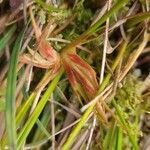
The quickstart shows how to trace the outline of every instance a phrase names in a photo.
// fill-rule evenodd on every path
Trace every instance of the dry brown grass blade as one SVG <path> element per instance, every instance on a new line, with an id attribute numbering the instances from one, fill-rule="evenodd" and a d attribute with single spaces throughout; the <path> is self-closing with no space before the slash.
<path id="1" fill-rule="evenodd" d="M 139 45 L 138 49 L 134 50 L 130 55 L 127 62 L 126 66 L 124 67 L 122 72 L 119 78 L 119 81 L 121 81 L 126 75 L 132 67 L 136 61 L 139 56 L 142 52 L 146 46 L 148 42 L 150 39 L 150 34 L 145 31 L 143 40 L 141 44 Z"/>

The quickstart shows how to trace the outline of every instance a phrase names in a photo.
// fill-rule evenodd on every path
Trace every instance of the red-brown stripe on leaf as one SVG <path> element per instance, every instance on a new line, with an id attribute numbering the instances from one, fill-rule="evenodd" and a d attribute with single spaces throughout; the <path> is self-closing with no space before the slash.
<path id="1" fill-rule="evenodd" d="M 67 76 L 71 84 L 71 85 L 73 89 L 76 85 L 76 80 L 72 69 L 70 65 L 65 61 L 64 60 L 63 65 L 65 70 L 67 74 Z"/>
<path id="2" fill-rule="evenodd" d="M 81 85 L 84 90 L 87 95 L 88 93 L 88 97 L 90 98 L 94 96 L 96 92 L 96 89 L 95 88 L 87 78 L 82 74 L 81 74 L 78 72 L 74 70 L 74 74 L 76 79 L 80 85 Z"/>
<path id="3" fill-rule="evenodd" d="M 83 71 L 81 72 L 85 72 L 84 73 L 94 85 L 96 87 L 98 87 L 98 83 L 96 77 L 96 73 L 95 72 L 89 64 L 87 63 L 76 54 L 68 54 L 71 61 L 73 61 L 74 65 L 78 66 L 79 69 Z"/>
<path id="4" fill-rule="evenodd" d="M 38 48 L 39 51 L 42 56 L 51 62 L 52 61 L 53 61 L 57 60 L 58 54 L 57 53 L 49 43 L 45 40 L 41 38 L 40 37 Z"/>

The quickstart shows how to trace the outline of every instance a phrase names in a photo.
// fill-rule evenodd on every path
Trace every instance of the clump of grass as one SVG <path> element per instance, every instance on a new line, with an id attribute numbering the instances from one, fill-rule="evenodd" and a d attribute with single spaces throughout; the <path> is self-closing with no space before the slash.
<path id="1" fill-rule="evenodd" d="M 35 0 L 33 3 L 25 4 L 17 8 L 16 12 L 11 12 L 6 27 L 9 25 L 8 29 L 4 30 L 0 38 L 0 55 L 3 61 L 6 57 L 8 61 L 3 62 L 1 66 L 1 72 L 2 76 L 0 79 L 1 84 L 0 91 L 0 116 L 4 122 L 5 119 L 7 125 L 0 127 L 1 149 L 26 149 L 45 148 L 60 149 L 64 150 L 71 149 L 139 149 L 141 145 L 142 131 L 140 126 L 144 121 L 140 119 L 143 114 L 148 112 L 149 86 L 144 83 L 149 81 L 142 72 L 141 77 L 137 77 L 129 70 L 136 70 L 136 64 L 138 66 L 148 60 L 141 62 L 138 59 L 144 52 L 149 54 L 149 42 L 150 38 L 149 29 L 149 20 L 150 14 L 149 10 L 150 4 L 148 1 L 131 1 L 127 0 L 117 1 L 109 0 L 108 2 L 104 2 L 98 7 L 89 6 L 89 2 L 83 0 L 70 3 L 67 1 L 51 2 L 39 0 Z M 19 30 L 25 31 L 23 34 L 19 34 Z M 3 5 L 8 4 L 3 1 Z M 3 14 L 6 12 L 2 10 Z"/>

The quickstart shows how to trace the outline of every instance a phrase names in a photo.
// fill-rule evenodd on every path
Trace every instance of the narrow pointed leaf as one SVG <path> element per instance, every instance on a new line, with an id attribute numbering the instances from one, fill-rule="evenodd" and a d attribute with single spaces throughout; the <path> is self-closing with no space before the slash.
<path id="1" fill-rule="evenodd" d="M 36 122 L 43 109 L 46 104 L 46 103 L 54 90 L 56 86 L 62 75 L 63 71 L 61 70 L 57 76 L 55 78 L 50 84 L 48 88 L 42 97 L 40 101 L 34 111 L 31 115 L 30 118 L 29 118 L 21 131 L 18 136 L 17 143 L 17 150 L 19 150 L 20 149 L 22 145 L 25 141 L 32 128 Z"/>
<path id="2" fill-rule="evenodd" d="M 128 17 L 128 19 L 126 25 L 129 29 L 130 28 L 143 21 L 145 21 L 145 20 L 150 18 L 150 12 L 146 12 L 144 13 L 140 13 L 133 16 Z"/>
<path id="3" fill-rule="evenodd" d="M 11 27 L 0 40 L 0 55 L 1 57 L 4 51 L 4 49 L 8 42 L 11 38 L 16 29 L 16 26 L 15 25 Z"/>
<path id="4" fill-rule="evenodd" d="M 90 34 L 96 31 L 107 19 L 108 18 L 110 17 L 115 13 L 129 1 L 130 0 L 121 0 L 117 2 L 106 14 L 101 17 L 99 21 L 98 21 L 85 32 L 85 34 Z"/>
<path id="5" fill-rule="evenodd" d="M 18 37 L 15 43 L 12 54 L 10 60 L 8 74 L 7 82 L 6 95 L 6 126 L 6 130 L 7 130 L 9 146 L 13 149 L 16 149 L 16 130 L 15 113 L 16 109 L 15 108 L 15 102 L 16 96 L 15 92 L 16 88 L 16 84 L 17 74 L 16 75 L 17 69 L 17 63 L 19 51 L 21 48 L 22 41 L 23 37 L 23 32 L 21 32 Z"/>

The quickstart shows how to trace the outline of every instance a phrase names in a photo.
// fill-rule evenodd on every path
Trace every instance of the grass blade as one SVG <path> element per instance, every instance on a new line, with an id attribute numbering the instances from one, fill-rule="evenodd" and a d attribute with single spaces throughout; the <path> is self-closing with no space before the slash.
<path id="1" fill-rule="evenodd" d="M 91 105 L 82 116 L 79 122 L 72 131 L 68 138 L 66 142 L 62 147 L 62 150 L 66 150 L 70 149 L 71 146 L 75 140 L 80 131 L 85 124 L 89 115 L 90 115 L 95 105 Z"/>
<path id="2" fill-rule="evenodd" d="M 115 137 L 114 139 L 115 136 L 116 124 L 114 121 L 109 129 L 108 127 L 107 133 L 104 139 L 103 144 L 103 150 L 107 150 L 111 148 L 112 148 L 112 147 L 114 143 Z"/>
<path id="3" fill-rule="evenodd" d="M 26 139 L 32 128 L 36 122 L 45 105 L 53 91 L 54 91 L 55 88 L 62 75 L 63 71 L 59 72 L 59 73 L 51 83 L 46 91 L 42 97 L 40 101 L 35 109 L 35 110 L 30 117 L 21 131 L 18 136 L 17 143 L 17 149 L 19 150 L 21 146 L 24 142 Z"/>
<path id="4" fill-rule="evenodd" d="M 45 111 L 44 109 L 44 114 L 42 118 L 41 117 L 40 121 L 44 126 L 46 128 L 50 120 L 51 115 L 50 114 L 49 104 L 48 107 L 46 107 Z M 41 128 L 39 129 L 37 129 L 34 135 L 32 142 L 34 142 L 38 141 L 44 137 L 44 133 L 42 132 L 41 134 Z"/>
<path id="5" fill-rule="evenodd" d="M 150 18 L 150 12 L 146 12 L 144 13 L 140 13 L 136 15 L 129 17 L 126 24 L 127 27 L 130 28 L 143 21 L 149 18 Z"/>
<path id="6" fill-rule="evenodd" d="M 110 17 L 115 13 L 129 1 L 127 0 L 120 0 L 122 1 L 118 1 L 106 14 L 102 16 L 100 20 L 98 21 L 85 32 L 85 34 L 91 34 L 97 30 L 99 26 L 100 27 L 107 19 L 108 18 Z"/>
<path id="7" fill-rule="evenodd" d="M 25 117 L 25 116 L 29 109 L 35 97 L 36 93 L 34 92 L 33 92 L 21 107 L 18 108 L 16 114 L 17 114 L 15 119 L 16 121 L 16 127 L 18 127 L 21 122 Z M 5 149 L 4 148 L 7 142 L 6 133 L 1 140 L 0 145 L 1 145 L 1 149 Z"/>
<path id="8" fill-rule="evenodd" d="M 108 18 L 110 17 L 115 13 L 126 4 L 129 0 L 123 0 L 119 1 L 105 14 L 93 25 L 90 27 L 84 32 L 76 39 L 66 46 L 63 50 L 65 51 L 66 49 L 70 50 L 74 48 L 78 45 L 82 43 L 83 42 L 84 44 L 85 39 L 86 39 L 94 33 L 96 33 L 98 29 L 107 19 Z"/>
<path id="9" fill-rule="evenodd" d="M 33 92 L 21 107 L 18 111 L 16 118 L 16 122 L 17 126 L 19 125 L 22 120 L 25 116 L 29 109 L 32 104 L 32 103 L 35 98 L 36 94 L 37 93 Z"/>
<path id="10" fill-rule="evenodd" d="M 121 128 L 117 127 L 117 133 L 116 146 L 116 150 L 122 150 L 123 138 L 123 133 Z"/>
<path id="11" fill-rule="evenodd" d="M 16 149 L 16 130 L 15 113 L 15 100 L 16 94 L 15 96 L 16 85 L 17 73 L 16 75 L 17 67 L 17 63 L 19 51 L 21 47 L 23 36 L 23 32 L 21 32 L 17 39 L 15 43 L 11 57 L 10 63 L 9 66 L 7 82 L 6 95 L 6 126 L 8 137 L 9 145 L 12 149 Z"/>
<path id="12" fill-rule="evenodd" d="M 126 127 L 126 130 L 128 135 L 133 147 L 134 147 L 135 150 L 138 150 L 137 140 L 136 142 L 135 139 L 133 131 L 128 123 L 129 122 L 126 122 L 125 118 L 123 116 L 123 112 L 120 108 L 115 101 L 114 99 L 112 102 L 112 103 L 115 109 L 119 119 L 120 119 L 121 123 Z"/>
<path id="13" fill-rule="evenodd" d="M 11 38 L 16 29 L 16 26 L 15 25 L 11 27 L 0 40 L 0 55 L 1 57 L 4 51 L 4 49 L 6 45 Z"/>

